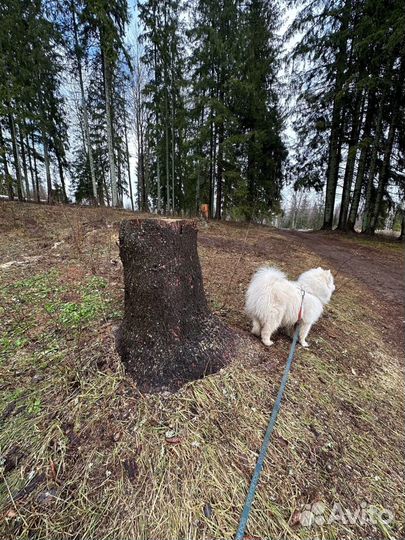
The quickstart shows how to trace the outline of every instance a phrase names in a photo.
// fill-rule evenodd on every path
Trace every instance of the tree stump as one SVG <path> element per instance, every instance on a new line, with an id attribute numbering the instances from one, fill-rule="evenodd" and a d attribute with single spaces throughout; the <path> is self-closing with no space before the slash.
<path id="1" fill-rule="evenodd" d="M 228 363 L 233 354 L 235 335 L 222 321 L 210 312 L 204 292 L 201 269 L 197 252 L 197 230 L 194 221 L 173 219 L 136 219 L 122 222 L 119 236 L 120 256 L 124 267 L 125 309 L 123 321 L 117 333 L 117 348 L 128 373 L 136 380 L 141 391 L 150 392 L 165 390 L 174 391 L 187 382 L 215 372 Z"/>

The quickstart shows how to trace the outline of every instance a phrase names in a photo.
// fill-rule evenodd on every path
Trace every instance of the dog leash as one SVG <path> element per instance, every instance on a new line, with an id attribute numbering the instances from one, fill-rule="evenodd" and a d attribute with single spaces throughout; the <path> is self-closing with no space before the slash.
<path id="1" fill-rule="evenodd" d="M 273 407 L 270 419 L 263 441 L 261 449 L 252 478 L 241 516 L 236 535 L 234 540 L 243 540 L 244 535 L 256 490 L 266 455 L 270 442 L 271 436 L 276 422 L 291 367 L 298 339 L 301 320 L 302 318 L 302 310 L 305 293 L 305 291 L 301 286 L 301 305 L 299 311 L 297 323 L 289 353 L 278 393 L 275 403 Z"/>
<path id="2" fill-rule="evenodd" d="M 295 324 L 299 324 L 302 318 L 303 312 L 303 303 L 306 292 L 304 288 L 300 285 L 301 297 L 301 303 L 298 315 L 297 323 Z"/>

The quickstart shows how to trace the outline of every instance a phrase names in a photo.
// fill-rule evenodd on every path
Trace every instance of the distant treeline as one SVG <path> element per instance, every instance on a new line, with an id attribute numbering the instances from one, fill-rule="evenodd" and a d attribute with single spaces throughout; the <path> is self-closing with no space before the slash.
<path id="1" fill-rule="evenodd" d="M 131 27 L 126 0 L 34 0 L 4 0 L 0 7 L 0 192 L 11 198 L 67 202 L 72 195 L 78 203 L 122 206 L 126 194 L 134 209 L 171 214 L 197 214 L 202 203 L 208 204 L 210 217 L 262 220 L 280 212 L 282 187 L 289 182 L 298 190 L 313 189 L 325 192 L 322 227 L 332 228 L 338 183 L 344 192 L 339 209 L 338 228 L 350 231 L 361 213 L 363 231 L 372 234 L 381 218 L 394 208 L 403 213 L 405 136 L 404 60 L 405 12 L 402 1 L 363 0 L 296 2 L 281 4 L 265 0 L 145 0 L 138 2 Z M 278 32 L 281 8 L 298 7 L 296 18 L 282 39 Z M 298 140 L 288 155 L 282 134 L 288 114 L 293 121 Z M 137 165 L 135 178 L 131 178 L 130 150 L 136 148 Z M 277 78 L 283 61 L 287 80 L 282 85 Z M 286 44 L 291 37 L 296 44 L 292 49 Z"/>

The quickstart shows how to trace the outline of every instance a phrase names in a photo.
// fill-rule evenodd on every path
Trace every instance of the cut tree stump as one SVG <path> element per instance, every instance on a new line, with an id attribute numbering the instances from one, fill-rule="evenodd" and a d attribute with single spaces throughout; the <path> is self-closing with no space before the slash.
<path id="1" fill-rule="evenodd" d="M 194 221 L 174 219 L 136 219 L 122 222 L 119 236 L 120 256 L 124 267 L 125 308 L 123 321 L 117 333 L 117 348 L 128 373 L 135 379 L 141 391 L 152 392 L 166 390 L 175 391 L 188 381 L 199 379 L 220 369 L 230 361 L 238 335 L 209 310 L 203 287 L 202 273 L 197 252 L 197 229 Z"/>

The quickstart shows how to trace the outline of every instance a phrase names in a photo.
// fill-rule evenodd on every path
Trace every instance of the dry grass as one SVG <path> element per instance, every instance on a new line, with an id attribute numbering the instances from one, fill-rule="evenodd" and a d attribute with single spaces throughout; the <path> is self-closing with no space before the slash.
<path id="1" fill-rule="evenodd" d="M 113 330 L 120 320 L 123 295 L 121 269 L 118 259 L 116 222 L 128 213 L 94 209 L 2 205 L 0 222 L 4 230 L 0 264 L 40 255 L 40 259 L 2 269 L 0 284 L 4 292 L 0 306 L 2 321 L 0 379 L 0 418 L 3 423 L 0 438 L 2 461 L 0 492 L 1 538 L 193 539 L 233 537 L 278 386 L 289 344 L 281 335 L 273 349 L 266 351 L 252 338 L 247 360 L 241 359 L 219 373 L 187 385 L 175 395 L 141 395 L 125 373 L 114 349 Z M 357 282 L 351 281 L 341 288 L 311 338 L 311 349 L 298 351 L 249 522 L 249 534 L 262 538 L 402 538 L 404 520 L 401 496 L 403 481 L 403 371 L 396 352 L 386 345 L 382 331 L 383 320 L 373 297 Z M 296 272 L 319 263 L 319 259 L 299 246 L 290 246 L 279 233 L 255 226 L 247 240 L 247 249 L 240 244 L 245 236 L 243 227 L 215 224 L 201 231 L 200 257 L 210 304 L 229 322 L 243 330 L 248 324 L 242 313 L 243 294 L 251 272 L 262 262 L 277 263 L 281 268 L 296 265 Z M 312 529 L 298 525 L 296 517 L 303 504 L 321 501 L 330 509 L 337 502 L 353 511 L 362 501 L 394 511 L 395 521 L 389 525 L 325 524 Z M 272 257 L 259 249 L 263 240 L 274 248 Z"/>

